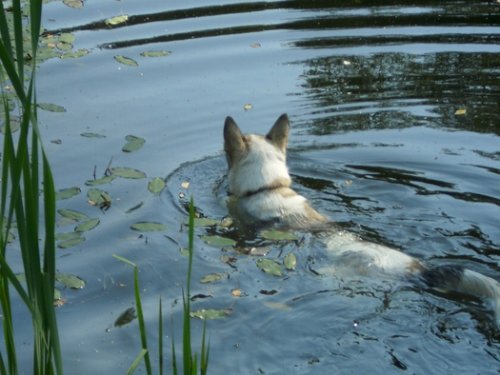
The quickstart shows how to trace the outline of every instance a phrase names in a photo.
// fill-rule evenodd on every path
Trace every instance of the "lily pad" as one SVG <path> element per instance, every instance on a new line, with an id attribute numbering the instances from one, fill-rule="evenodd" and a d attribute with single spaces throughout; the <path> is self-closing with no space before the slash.
<path id="1" fill-rule="evenodd" d="M 68 44 L 72 44 L 73 43 L 75 39 L 75 35 L 71 33 L 61 33 L 58 39 L 59 41 L 60 42 Z"/>
<path id="2" fill-rule="evenodd" d="M 120 327 L 129 323 L 134 320 L 137 317 L 135 309 L 136 308 L 130 307 L 120 314 L 118 318 L 115 320 L 114 325 L 116 327 Z"/>
<path id="3" fill-rule="evenodd" d="M 204 320 L 219 319 L 227 317 L 232 314 L 232 309 L 199 309 L 201 310 L 194 311 L 189 314 L 193 318 L 198 318 Z"/>
<path id="4" fill-rule="evenodd" d="M 279 263 L 273 260 L 265 258 L 259 258 L 256 263 L 257 267 L 263 271 L 264 272 L 277 277 L 282 276 L 283 274 L 281 266 Z"/>
<path id="5" fill-rule="evenodd" d="M 140 55 L 144 57 L 161 57 L 170 55 L 172 53 L 169 51 L 145 51 L 140 53 Z"/>
<path id="6" fill-rule="evenodd" d="M 84 132 L 80 134 L 82 137 L 93 138 L 104 138 L 107 136 L 98 133 L 90 132 Z"/>
<path id="7" fill-rule="evenodd" d="M 63 200 L 68 199 L 79 194 L 80 194 L 81 190 L 79 187 L 70 187 L 72 188 L 67 188 L 61 189 L 56 192 L 56 199 L 59 200 Z"/>
<path id="8" fill-rule="evenodd" d="M 159 177 L 154 177 L 148 184 L 148 189 L 151 193 L 155 194 L 159 194 L 165 187 L 165 181 L 164 179 Z"/>
<path id="9" fill-rule="evenodd" d="M 87 180 L 85 183 L 85 185 L 90 186 L 97 186 L 109 183 L 115 179 L 117 177 L 113 175 L 108 175 L 110 176 L 104 176 L 100 178 L 92 180 Z"/>
<path id="10" fill-rule="evenodd" d="M 57 243 L 57 247 L 61 249 L 65 249 L 73 247 L 82 243 L 85 241 L 85 238 L 79 235 L 78 236 L 64 240 L 61 240 L 61 241 Z M 73 232 L 78 234 L 80 234 L 77 232 Z"/>
<path id="11" fill-rule="evenodd" d="M 221 280 L 224 276 L 224 274 L 218 273 L 210 273 L 201 278 L 200 282 L 203 283 L 212 283 Z"/>
<path id="12" fill-rule="evenodd" d="M 83 0 L 63 0 L 63 4 L 64 4 L 69 7 L 77 9 L 79 9 L 83 8 L 84 4 Z"/>
<path id="13" fill-rule="evenodd" d="M 82 237 L 81 236 L 81 233 L 73 231 L 69 232 L 56 233 L 55 238 L 58 241 L 64 241 Z"/>
<path id="14" fill-rule="evenodd" d="M 234 246 L 237 242 L 233 240 L 232 239 L 217 235 L 206 235 L 201 237 L 202 240 L 207 244 L 216 247 L 227 247 Z"/>
<path id="15" fill-rule="evenodd" d="M 37 105 L 40 109 L 51 112 L 60 112 L 58 113 L 66 112 L 66 109 L 63 107 L 59 105 L 51 103 L 38 103 Z"/>
<path id="16" fill-rule="evenodd" d="M 274 230 L 265 230 L 260 233 L 261 237 L 268 240 L 279 241 L 283 240 L 284 241 L 290 241 L 297 240 L 298 238 L 294 233 L 286 231 Z"/>
<path id="17" fill-rule="evenodd" d="M 74 228 L 75 232 L 84 232 L 89 231 L 93 229 L 98 225 L 99 225 L 100 221 L 98 218 L 92 218 L 82 222 Z"/>
<path id="18" fill-rule="evenodd" d="M 194 221 L 195 226 L 200 227 L 208 227 L 216 225 L 220 222 L 219 221 L 214 219 L 202 217 L 203 218 L 195 218 Z"/>
<path id="19" fill-rule="evenodd" d="M 138 63 L 134 60 L 131 58 L 121 55 L 117 55 L 113 57 L 116 61 L 122 64 L 129 66 L 138 67 Z"/>
<path id="20" fill-rule="evenodd" d="M 134 230 L 142 232 L 146 232 L 163 231 L 167 229 L 167 226 L 164 224 L 156 222 L 150 222 L 142 221 L 144 222 L 139 222 L 132 224 L 130 228 Z"/>
<path id="21" fill-rule="evenodd" d="M 128 15 L 119 15 L 121 16 L 117 16 L 109 18 L 105 20 L 105 24 L 109 26 L 115 26 L 124 23 L 129 19 Z"/>
<path id="22" fill-rule="evenodd" d="M 112 174 L 119 177 L 131 179 L 141 179 L 146 177 L 145 173 L 139 170 L 131 168 L 123 167 L 112 167 L 111 170 Z"/>
<path id="23" fill-rule="evenodd" d="M 74 289 L 81 289 L 85 287 L 86 283 L 86 282 L 77 276 L 72 274 L 56 273 L 55 277 L 56 281 L 57 281 L 66 287 L 68 287 Z"/>
<path id="24" fill-rule="evenodd" d="M 139 149 L 144 145 L 146 139 L 132 135 L 127 135 L 125 138 L 127 142 L 123 147 L 122 150 L 124 152 L 131 152 L 135 151 Z"/>
<path id="25" fill-rule="evenodd" d="M 290 253 L 286 255 L 284 259 L 284 265 L 287 270 L 295 270 L 297 264 L 297 260 L 296 257 L 294 253 Z"/>
<path id="26" fill-rule="evenodd" d="M 89 50 L 85 49 L 77 49 L 79 50 L 63 53 L 60 57 L 60 59 L 77 58 L 79 58 L 87 55 L 91 52 Z"/>
<path id="27" fill-rule="evenodd" d="M 112 201 L 112 199 L 110 195 L 105 191 L 99 189 L 93 188 L 92 188 L 88 190 L 87 194 L 88 202 L 92 205 L 100 205 L 108 203 Z"/>
<path id="28" fill-rule="evenodd" d="M 78 221 L 90 219 L 89 218 L 86 214 L 75 210 L 69 209 L 58 209 L 57 212 L 63 217 L 71 219 Z"/>

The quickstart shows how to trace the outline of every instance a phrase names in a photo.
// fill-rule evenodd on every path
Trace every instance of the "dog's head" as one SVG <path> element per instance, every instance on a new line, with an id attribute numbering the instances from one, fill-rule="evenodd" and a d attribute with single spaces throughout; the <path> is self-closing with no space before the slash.
<path id="1" fill-rule="evenodd" d="M 291 181 L 286 165 L 286 151 L 290 126 L 287 115 L 283 114 L 278 119 L 266 136 L 250 134 L 243 134 L 231 116 L 226 118 L 224 129 L 224 147 L 229 169 L 229 187 L 231 194 L 238 198 L 243 197 L 261 189 L 267 189 L 275 187 L 290 187 Z"/>

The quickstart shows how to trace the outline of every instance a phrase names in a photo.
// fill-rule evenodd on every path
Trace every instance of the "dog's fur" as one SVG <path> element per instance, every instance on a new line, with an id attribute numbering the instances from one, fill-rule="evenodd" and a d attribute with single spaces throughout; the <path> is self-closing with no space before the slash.
<path id="1" fill-rule="evenodd" d="M 316 232 L 322 232 L 327 248 L 338 256 L 348 257 L 354 255 L 359 262 L 363 262 L 364 270 L 375 270 L 385 274 L 403 277 L 409 276 L 413 279 L 422 281 L 428 287 L 441 292 L 455 292 L 481 299 L 492 306 L 497 326 L 500 326 L 500 283 L 493 279 L 477 272 L 454 265 L 428 267 L 418 260 L 397 250 L 381 245 L 361 240 L 357 236 L 345 231 L 334 229 L 329 220 L 310 206 L 307 199 L 295 192 L 291 187 L 292 182 L 286 164 L 286 151 L 290 126 L 287 114 L 282 114 L 267 135 L 242 134 L 234 120 L 230 117 L 226 118 L 224 129 L 224 148 L 229 168 L 228 177 L 230 197 L 228 206 L 230 213 L 241 225 L 257 227 L 273 225 L 288 229 L 308 230 Z"/>

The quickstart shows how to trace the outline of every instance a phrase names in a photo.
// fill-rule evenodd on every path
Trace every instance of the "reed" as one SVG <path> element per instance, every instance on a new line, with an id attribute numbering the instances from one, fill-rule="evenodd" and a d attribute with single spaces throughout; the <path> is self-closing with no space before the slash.
<path id="1" fill-rule="evenodd" d="M 198 353 L 193 353 L 191 332 L 190 299 L 191 277 L 194 248 L 194 223 L 195 213 L 193 200 L 191 198 L 189 212 L 188 239 L 188 268 L 186 284 L 186 291 L 183 291 L 183 329 L 182 346 L 183 360 L 183 375 L 195 375 L 198 371 Z M 127 371 L 127 375 L 133 374 L 144 358 L 145 369 L 148 375 L 152 375 L 151 361 L 147 341 L 147 337 L 140 293 L 138 271 L 138 266 L 132 262 L 118 255 L 112 255 L 117 259 L 133 267 L 134 271 L 134 294 L 140 335 L 142 347 L 139 353 L 136 357 Z M 158 330 L 158 356 L 159 374 L 163 374 L 163 368 L 164 364 L 163 355 L 163 323 L 162 302 L 160 297 L 159 303 Z M 208 370 L 209 350 L 209 346 L 206 341 L 206 326 L 204 322 L 202 335 L 199 368 L 200 375 L 206 375 Z M 179 371 L 175 347 L 175 342 L 172 335 L 172 374 L 177 375 Z"/>
<path id="2" fill-rule="evenodd" d="M 39 39 L 42 8 L 42 0 L 32 0 L 24 5 L 29 7 L 29 22 L 27 27 L 23 14 L 23 5 L 20 0 L 13 0 L 10 10 L 5 8 L 4 2 L 0 2 L 0 77 L 4 127 L 0 192 L 0 304 L 1 308 L 4 346 L 0 354 L 0 374 L 18 374 L 19 365 L 14 332 L 15 328 L 11 303 L 12 292 L 16 293 L 23 302 L 31 316 L 33 331 L 32 369 L 34 374 L 62 374 L 63 370 L 54 303 L 55 269 L 55 192 L 52 174 L 48 160 L 41 143 L 37 122 L 35 81 L 37 48 Z M 21 283 L 16 276 L 15 271 L 7 261 L 9 234 L 12 230 L 16 233 L 20 248 L 25 283 Z M 11 126 L 12 103 L 20 119 L 20 131 L 14 138 Z"/>

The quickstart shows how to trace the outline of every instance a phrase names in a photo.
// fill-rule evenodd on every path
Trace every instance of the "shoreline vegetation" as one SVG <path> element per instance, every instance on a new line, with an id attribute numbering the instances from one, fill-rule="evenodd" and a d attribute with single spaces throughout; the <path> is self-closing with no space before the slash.
<path id="1" fill-rule="evenodd" d="M 0 348 L 0 374 L 16 374 L 20 372 L 19 345 L 16 341 L 12 304 L 13 292 L 21 299 L 31 318 L 33 337 L 32 369 L 34 374 L 63 374 L 63 356 L 61 350 L 55 309 L 56 255 L 55 225 L 56 219 L 56 192 L 50 164 L 42 144 L 37 119 L 36 75 L 37 53 L 40 42 L 42 0 L 14 0 L 10 2 L 0 1 L 0 76 L 1 92 L 0 119 L 3 123 L 3 149 L 1 155 L 0 229 L 0 318 L 2 322 L 3 338 Z M 183 293 L 183 319 L 182 360 L 178 363 L 173 338 L 171 358 L 172 374 L 178 374 L 181 362 L 183 374 L 207 373 L 209 349 L 207 344 L 204 325 L 200 354 L 193 352 L 191 341 L 190 312 L 190 284 L 193 254 L 194 222 L 194 203 L 191 199 L 189 219 L 189 253 L 186 289 Z M 139 289 L 138 269 L 135 264 L 119 256 L 115 257 L 133 267 L 135 302 L 142 348 L 126 374 L 132 374 L 143 361 L 148 375 L 153 374 Z M 11 266 L 7 260 L 8 245 L 15 238 L 18 243 L 22 259 L 23 279 Z M 158 374 L 164 374 L 162 302 L 160 298 L 158 324 Z"/>

